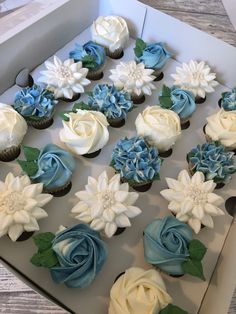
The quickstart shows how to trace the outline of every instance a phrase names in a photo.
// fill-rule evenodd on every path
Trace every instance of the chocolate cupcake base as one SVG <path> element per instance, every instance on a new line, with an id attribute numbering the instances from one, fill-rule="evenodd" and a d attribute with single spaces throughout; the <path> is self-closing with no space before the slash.
<path id="1" fill-rule="evenodd" d="M 154 75 L 156 77 L 154 81 L 161 81 L 164 77 L 164 73 L 159 71 L 160 70 L 155 70 L 153 74 L 151 75 Z"/>
<path id="2" fill-rule="evenodd" d="M 123 228 L 119 227 L 118 229 L 117 227 L 117 230 L 114 235 L 115 236 L 117 236 L 123 233 L 126 229 L 127 228 Z"/>
<path id="3" fill-rule="evenodd" d="M 83 157 L 88 158 L 94 158 L 98 156 L 100 154 L 101 150 L 102 149 L 99 150 L 95 152 L 82 155 Z"/>
<path id="4" fill-rule="evenodd" d="M 48 193 L 54 196 L 55 197 L 60 197 L 64 196 L 69 193 L 72 187 L 72 183 L 70 182 L 68 183 L 64 186 L 60 188 L 54 190 L 50 190 L 44 189 L 43 193 Z"/>
<path id="5" fill-rule="evenodd" d="M 102 70 L 98 69 L 100 70 L 94 71 L 89 71 L 87 75 L 87 79 L 94 81 L 100 80 L 102 79 L 104 75 Z"/>
<path id="6" fill-rule="evenodd" d="M 114 128 L 118 128 L 121 127 L 125 125 L 125 119 L 121 118 L 119 119 L 107 119 L 110 126 Z"/>
<path id="7" fill-rule="evenodd" d="M 152 186 L 152 182 L 148 183 L 142 184 L 136 184 L 138 185 L 133 184 L 131 185 L 133 189 L 139 192 L 145 192 L 149 190 L 149 188 L 150 190 Z"/>
<path id="8" fill-rule="evenodd" d="M 26 231 L 22 233 L 20 237 L 15 241 L 17 242 L 21 242 L 25 241 L 29 239 L 33 236 L 34 232 L 35 231 L 29 232 Z"/>
<path id="9" fill-rule="evenodd" d="M 222 99 L 223 98 L 219 99 L 218 104 L 218 105 L 221 109 L 222 105 Z"/>
<path id="10" fill-rule="evenodd" d="M 132 100 L 134 104 L 141 104 L 145 102 L 145 95 L 141 95 L 143 94 L 139 95 L 133 95 L 131 96 L 131 100 Z"/>
<path id="11" fill-rule="evenodd" d="M 38 120 L 33 120 L 29 118 L 26 118 L 26 121 L 28 125 L 35 128 L 36 129 L 42 130 L 47 128 L 51 126 L 53 123 L 54 122 L 53 117 L 48 117 L 50 118 L 45 118 Z"/>
<path id="12" fill-rule="evenodd" d="M 190 126 L 190 121 L 189 120 L 187 121 L 182 121 L 181 124 L 181 130 L 185 130 L 189 128 Z"/>
<path id="13" fill-rule="evenodd" d="M 124 55 L 124 53 L 123 48 L 116 49 L 114 52 L 111 52 L 107 47 L 106 50 L 106 55 L 112 59 L 116 59 L 114 60 L 121 59 Z"/>
<path id="14" fill-rule="evenodd" d="M 197 104 L 201 104 L 205 102 L 206 101 L 206 97 L 204 98 L 197 96 L 195 99 L 195 103 Z"/>
<path id="15" fill-rule="evenodd" d="M 19 156 L 21 151 L 20 146 L 12 146 L 12 147 L 4 149 L 5 150 L 0 151 L 0 161 L 5 162 L 9 162 L 14 160 Z"/>
<path id="16" fill-rule="evenodd" d="M 167 151 L 163 152 L 159 152 L 159 156 L 163 158 L 166 158 L 171 156 L 173 152 L 173 151 L 174 150 L 170 149 Z"/>
<path id="17" fill-rule="evenodd" d="M 78 100 L 80 98 L 81 94 L 79 93 L 80 94 L 76 94 L 71 98 L 73 99 L 69 99 L 64 97 L 58 98 L 59 101 L 70 102 L 68 103 L 74 102 Z"/>
<path id="18" fill-rule="evenodd" d="M 215 190 L 216 189 L 220 189 L 224 187 L 225 185 L 225 183 L 221 182 L 222 183 L 217 183 Z"/>

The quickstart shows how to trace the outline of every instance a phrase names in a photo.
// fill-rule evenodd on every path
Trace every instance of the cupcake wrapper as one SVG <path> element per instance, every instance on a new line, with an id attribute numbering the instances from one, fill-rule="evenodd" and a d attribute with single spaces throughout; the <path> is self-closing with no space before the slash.
<path id="1" fill-rule="evenodd" d="M 125 119 L 123 118 L 118 118 L 116 119 L 107 119 L 110 126 L 114 128 L 118 128 L 124 126 L 125 124 Z"/>
<path id="2" fill-rule="evenodd" d="M 206 101 L 206 97 L 204 98 L 197 96 L 196 95 L 195 102 L 197 104 L 201 104 L 205 102 Z"/>
<path id="3" fill-rule="evenodd" d="M 0 161 L 7 162 L 13 161 L 14 160 L 19 156 L 21 151 L 20 146 L 12 146 L 12 147 L 4 149 L 5 150 L 0 151 Z"/>
<path id="4" fill-rule="evenodd" d="M 82 155 L 83 157 L 88 158 L 94 158 L 98 156 L 100 154 L 101 150 L 102 149 L 99 150 L 95 152 Z"/>
<path id="5" fill-rule="evenodd" d="M 184 130 L 189 128 L 190 126 L 190 119 L 189 121 L 190 117 L 186 119 L 181 120 L 181 130 Z"/>
<path id="6" fill-rule="evenodd" d="M 114 52 L 111 52 L 107 47 L 106 49 L 106 55 L 111 58 L 114 59 L 121 59 L 124 55 L 124 53 L 123 48 L 116 49 Z"/>
<path id="7" fill-rule="evenodd" d="M 72 187 L 72 184 L 70 180 L 69 182 L 62 187 L 61 188 L 53 189 L 44 189 L 43 192 L 46 193 L 52 194 L 55 197 L 61 197 L 69 193 Z"/>
<path id="8" fill-rule="evenodd" d="M 25 241 L 29 239 L 33 236 L 34 232 L 35 231 L 29 232 L 25 231 L 25 233 L 24 231 L 16 241 L 17 242 L 21 242 Z"/>
<path id="9" fill-rule="evenodd" d="M 147 182 L 135 183 L 131 183 L 125 178 L 121 178 L 121 182 L 123 183 L 127 183 L 134 189 L 139 192 L 145 192 L 149 190 L 152 186 L 153 181 Z"/>
<path id="10" fill-rule="evenodd" d="M 117 236 L 123 233 L 126 229 L 124 226 L 124 228 L 120 227 L 118 227 L 116 232 L 115 232 L 114 236 Z"/>
<path id="11" fill-rule="evenodd" d="M 162 152 L 159 151 L 159 156 L 163 158 L 166 158 L 171 156 L 173 152 L 172 148 L 171 147 L 168 151 Z"/>
<path id="12" fill-rule="evenodd" d="M 28 125 L 40 130 L 45 129 L 49 127 L 53 124 L 54 120 L 53 119 L 53 115 L 51 116 L 46 118 L 42 118 L 42 119 L 36 121 L 31 119 L 27 117 L 25 119 Z"/>
<path id="13" fill-rule="evenodd" d="M 133 94 L 131 96 L 131 100 L 132 100 L 134 104 L 141 104 L 145 102 L 145 95 L 143 94 L 139 95 Z"/>
<path id="14" fill-rule="evenodd" d="M 154 70 L 153 74 L 152 75 L 156 77 L 154 81 L 161 81 L 164 77 L 164 73 L 160 70 L 156 70 L 158 69 Z"/>
<path id="15" fill-rule="evenodd" d="M 104 75 L 103 74 L 104 65 L 102 65 L 99 69 L 95 70 L 89 70 L 88 74 L 87 75 L 87 79 L 97 81 L 95 80 L 100 80 L 102 79 Z"/>
<path id="16" fill-rule="evenodd" d="M 63 97 L 57 99 L 57 100 L 70 103 L 73 102 L 77 101 L 80 97 L 82 95 L 79 93 L 77 94 L 76 94 L 71 98 L 73 99 L 70 99 Z"/>

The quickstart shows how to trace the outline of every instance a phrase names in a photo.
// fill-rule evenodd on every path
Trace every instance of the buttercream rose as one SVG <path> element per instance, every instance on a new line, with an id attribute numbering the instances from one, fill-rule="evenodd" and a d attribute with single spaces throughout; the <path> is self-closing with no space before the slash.
<path id="1" fill-rule="evenodd" d="M 171 91 L 171 97 L 172 105 L 170 109 L 177 113 L 182 121 L 190 117 L 196 109 L 195 97 L 192 92 L 177 88 L 173 87 Z"/>
<path id="2" fill-rule="evenodd" d="M 157 314 L 170 303 L 173 301 L 166 291 L 165 285 L 159 273 L 155 270 L 145 270 L 141 268 L 136 268 L 134 267 L 127 270 L 114 284 L 111 290 L 110 295 L 110 304 L 108 314 L 142 314 L 146 313 L 151 314 Z"/>
<path id="3" fill-rule="evenodd" d="M 76 112 L 71 112 L 65 115 L 70 121 L 63 121 L 63 128 L 60 132 L 59 136 L 61 141 L 65 143 L 72 152 L 79 155 L 89 154 L 97 151 L 104 147 L 107 143 L 109 139 L 108 124 L 106 117 L 100 112 L 77 109 Z"/>
<path id="4" fill-rule="evenodd" d="M 205 129 L 206 135 L 207 135 L 214 141 L 219 141 L 226 147 L 231 149 L 235 149 L 236 147 L 236 111 L 224 111 L 224 109 L 220 109 L 217 113 L 212 115 L 207 118 L 207 122 L 208 122 Z"/>
<path id="5" fill-rule="evenodd" d="M 77 224 L 58 233 L 53 240 L 52 245 L 52 249 L 56 254 L 59 264 L 60 265 L 50 269 L 53 280 L 57 283 L 62 283 L 71 288 L 84 288 L 88 286 L 92 283 L 96 276 L 103 266 L 107 256 L 107 252 L 105 244 L 97 231 L 93 230 L 88 226 L 84 224 Z"/>
<path id="6" fill-rule="evenodd" d="M 159 151 L 163 152 L 167 151 L 174 145 L 181 133 L 181 129 L 180 120 L 179 116 L 171 110 L 163 109 L 158 106 L 151 106 L 153 107 L 148 106 L 143 112 L 139 114 L 135 122 L 136 127 L 138 135 L 144 137 L 149 143 L 149 144 L 157 147 Z"/>
<path id="7" fill-rule="evenodd" d="M 174 275 L 183 275 L 184 273 L 182 268 L 182 264 L 188 260 L 189 256 L 189 251 L 188 246 L 192 239 L 192 232 L 191 228 L 187 225 L 179 221 L 175 218 L 171 216 L 168 216 L 162 219 L 157 219 L 147 226 L 144 231 L 144 252 L 146 261 L 151 264 L 156 266 L 163 271 L 169 274 Z"/>
<path id="8" fill-rule="evenodd" d="M 107 48 L 112 52 L 113 52 L 118 49 L 123 48 L 124 48 L 129 38 L 129 32 L 126 21 L 121 17 L 115 16 L 107 16 L 105 17 L 101 16 L 93 23 L 92 28 L 92 40 L 97 43 Z"/>

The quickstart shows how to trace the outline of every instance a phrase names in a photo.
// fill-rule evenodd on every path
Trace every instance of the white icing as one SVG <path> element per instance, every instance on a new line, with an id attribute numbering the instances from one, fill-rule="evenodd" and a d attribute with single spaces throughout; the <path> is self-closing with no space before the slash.
<path id="1" fill-rule="evenodd" d="M 72 152 L 78 155 L 82 155 L 95 152 L 104 147 L 107 143 L 109 139 L 108 125 L 109 125 L 105 116 L 105 115 L 100 112 L 95 111 L 79 110 L 75 113 L 72 112 L 67 114 L 69 121 L 63 121 L 63 129 L 59 132 L 60 139 L 70 150 Z"/>
<path id="2" fill-rule="evenodd" d="M 13 146 L 19 146 L 21 143 L 27 131 L 27 124 L 23 117 L 14 110 L 10 105 L 5 105 L 7 104 L 0 103 L 0 150 L 5 150 L 3 149 L 9 148 Z"/>

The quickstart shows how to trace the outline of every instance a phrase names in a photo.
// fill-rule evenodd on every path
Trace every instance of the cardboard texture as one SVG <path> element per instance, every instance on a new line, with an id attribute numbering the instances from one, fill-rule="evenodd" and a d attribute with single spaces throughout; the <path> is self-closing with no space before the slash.
<path id="1" fill-rule="evenodd" d="M 160 82 L 156 82 L 157 89 L 151 97 L 147 97 L 145 104 L 139 106 L 129 114 L 125 126 L 118 131 L 109 127 L 110 139 L 108 144 L 97 158 L 89 160 L 82 157 L 77 159 L 77 167 L 72 180 L 73 184 L 71 192 L 63 198 L 55 198 L 47 207 L 49 218 L 40 221 L 41 232 L 49 231 L 56 232 L 60 224 L 67 226 L 78 223 L 75 219 L 70 218 L 69 213 L 76 201 L 75 192 L 84 189 L 88 176 L 98 176 L 110 162 L 112 149 L 117 141 L 121 138 L 135 135 L 135 120 L 139 112 L 143 111 L 146 106 L 158 104 L 157 98 L 163 84 L 174 85 L 170 75 L 181 62 L 196 59 L 211 60 L 210 64 L 221 73 L 227 86 L 234 86 L 233 68 L 236 58 L 236 49 L 160 12 L 145 6 L 135 0 L 115 1 L 91 1 L 91 4 L 97 2 L 93 11 L 87 2 L 77 1 L 78 11 L 82 18 L 79 23 L 68 26 L 64 25 L 66 33 L 76 25 L 79 35 L 57 52 L 57 44 L 50 46 L 48 56 L 53 52 L 62 59 L 68 58 L 68 53 L 74 46 L 75 42 L 87 42 L 90 38 L 90 31 L 88 27 L 97 15 L 115 13 L 127 18 L 132 31 L 133 36 L 141 34 L 145 40 L 162 40 L 167 43 L 169 48 L 176 53 L 175 60 L 170 60 L 164 68 L 165 78 Z M 205 142 L 205 138 L 201 128 L 206 122 L 205 118 L 218 110 L 218 102 L 222 92 L 228 89 L 225 85 L 220 85 L 215 92 L 207 97 L 206 103 L 199 105 L 191 120 L 190 128 L 182 132 L 182 136 L 175 146 L 171 157 L 165 159 L 161 171 L 161 181 L 154 183 L 151 190 L 141 194 L 137 204 L 143 211 L 142 215 L 132 220 L 132 228 L 127 228 L 123 234 L 106 241 L 108 245 L 109 257 L 101 272 L 91 286 L 86 289 L 69 289 L 62 285 L 56 285 L 52 280 L 47 269 L 39 269 L 30 264 L 30 259 L 36 250 L 32 240 L 20 243 L 13 243 L 6 237 L 0 239 L 1 255 L 9 267 L 13 266 L 15 270 L 26 276 L 31 280 L 30 285 L 38 291 L 43 290 L 73 312 L 80 314 L 94 313 L 103 314 L 107 312 L 109 300 L 109 292 L 116 276 L 131 266 L 150 267 L 144 260 L 142 237 L 142 233 L 145 226 L 157 217 L 161 217 L 171 213 L 167 209 L 167 202 L 161 197 L 159 192 L 166 187 L 165 177 L 176 177 L 180 170 L 187 169 L 186 155 L 196 144 Z M 235 276 L 231 276 L 235 262 L 236 247 L 231 243 L 235 235 L 235 225 L 231 229 L 232 217 L 226 212 L 226 216 L 214 218 L 215 228 L 212 230 L 204 228 L 196 238 L 204 242 L 208 248 L 208 252 L 204 259 L 204 270 L 207 281 L 203 282 L 187 275 L 181 278 L 176 279 L 163 274 L 167 289 L 173 298 L 175 304 L 183 308 L 191 314 L 224 314 L 229 305 L 236 280 Z M 30 129 L 24 141 L 24 145 L 42 147 L 50 141 L 63 147 L 59 140 L 58 133 L 62 125 L 58 112 L 71 108 L 72 104 L 62 104 L 58 105 L 55 121 L 51 128 L 41 131 Z M 236 175 L 233 179 L 224 189 L 218 190 L 219 195 L 223 196 L 225 200 L 236 194 Z M 55 21 L 50 18 L 53 14 L 63 15 L 70 14 L 73 21 L 74 13 L 65 5 L 55 12 L 51 13 L 45 21 L 49 28 Z M 16 162 L 1 165 L 1 180 L 10 170 L 15 174 L 20 174 L 20 169 Z M 18 87 L 13 86 L 0 96 L 0 101 L 11 104 Z M 111 69 L 121 62 L 107 58 L 103 82 L 111 83 L 108 77 Z M 134 39 L 131 38 L 122 61 L 133 60 Z M 39 76 L 39 71 L 45 69 L 42 64 L 32 72 L 35 81 Z M 34 46 L 26 56 L 21 55 L 21 66 L 28 62 L 27 58 Z M 36 66 L 39 58 L 34 61 L 31 57 L 32 67 Z M 34 25 L 22 33 L 34 31 Z M 38 40 L 44 46 L 46 40 L 42 37 Z M 67 5 L 76 7 L 76 3 L 72 0 Z M 87 90 L 91 90 L 97 82 L 88 86 Z M 19 41 L 24 34 L 19 34 L 15 40 Z M 65 45 L 68 37 L 62 35 Z M 218 302 L 214 301 L 216 295 L 220 296 Z M 219 258 L 219 266 L 214 269 Z M 86 95 L 80 99 L 86 101 Z M 181 40 L 183 33 L 186 40 Z M 192 45 L 188 44 L 195 38 Z M 0 45 L 0 55 L 3 49 Z M 53 35 L 52 27 L 51 32 L 49 37 Z M 8 84 L 12 81 L 9 77 Z M 228 58 L 222 58 L 222 54 Z M 4 78 L 0 73 L 0 79 Z M 205 47 L 207 41 L 209 46 Z"/>

